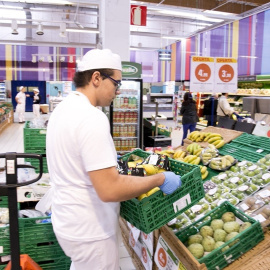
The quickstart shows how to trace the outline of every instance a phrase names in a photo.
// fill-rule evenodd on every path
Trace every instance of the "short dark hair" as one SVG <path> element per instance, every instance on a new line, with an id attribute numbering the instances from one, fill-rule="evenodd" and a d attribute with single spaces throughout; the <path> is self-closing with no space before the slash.
<path id="1" fill-rule="evenodd" d="M 221 95 L 226 95 L 228 93 L 221 93 Z"/>
<path id="2" fill-rule="evenodd" d="M 90 79 L 91 80 L 93 73 L 97 71 L 108 76 L 112 76 L 114 74 L 114 70 L 112 69 L 94 69 L 92 70 L 88 70 L 80 72 L 79 71 L 74 74 L 73 81 L 75 85 L 76 88 L 84 87 L 89 84 Z M 106 77 L 101 75 L 103 78 L 104 80 Z"/>

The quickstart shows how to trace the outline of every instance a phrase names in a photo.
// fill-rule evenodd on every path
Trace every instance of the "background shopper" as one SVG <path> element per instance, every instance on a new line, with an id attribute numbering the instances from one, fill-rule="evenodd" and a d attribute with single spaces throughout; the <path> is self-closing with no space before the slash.
<path id="1" fill-rule="evenodd" d="M 41 98 L 39 93 L 39 89 L 37 88 L 35 88 L 33 89 L 34 95 L 33 95 L 29 97 L 33 98 L 33 113 L 37 118 L 40 117 L 40 106 Z"/>
<path id="2" fill-rule="evenodd" d="M 25 111 L 26 97 L 26 93 L 25 95 L 26 88 L 24 86 L 20 86 L 19 90 L 21 91 L 16 95 L 15 99 L 17 103 L 16 110 L 16 111 L 18 114 L 19 122 L 20 124 L 25 123 Z"/>
<path id="3" fill-rule="evenodd" d="M 204 106 L 203 113 L 207 122 L 207 126 L 216 126 L 217 116 L 218 97 L 218 95 L 217 94 L 213 94 L 210 98 L 204 101 Z M 214 102 L 214 108 L 213 108 L 212 107 L 212 103 Z M 211 124 L 211 123 L 211 118 L 213 122 L 213 124 Z M 213 109 L 213 111 L 212 113 L 212 109 Z"/>
<path id="4" fill-rule="evenodd" d="M 237 113 L 235 114 L 239 113 L 233 109 L 230 105 L 227 99 L 228 97 L 228 93 L 222 93 L 218 101 L 217 112 L 217 120 L 218 122 L 221 117 L 230 117 L 233 113 Z"/>
<path id="5" fill-rule="evenodd" d="M 117 161 L 117 155 L 111 135 L 109 122 L 107 116 L 96 106 L 109 106 L 119 92 L 122 76 L 122 69 L 120 57 L 107 49 L 102 50 L 94 49 L 86 53 L 79 64 L 73 80 L 77 89 L 64 99 L 55 109 L 50 118 L 47 130 L 46 147 L 48 167 L 53 187 L 40 203 L 48 206 L 52 198 L 52 220 L 54 231 L 60 244 L 67 256 L 71 257 L 72 261 L 71 269 L 81 270 L 92 269 L 98 269 L 119 270 L 119 259 L 118 250 L 119 246 L 117 234 L 119 227 L 118 223 L 120 202 L 139 196 L 157 186 L 165 193 L 170 194 L 181 185 L 180 177 L 172 172 L 167 172 L 141 178 L 134 176 L 120 175 L 116 169 Z"/>
<path id="6" fill-rule="evenodd" d="M 191 93 L 187 92 L 184 95 L 184 100 L 180 111 L 180 115 L 182 115 L 183 133 L 182 145 L 184 144 L 184 140 L 187 136 L 188 132 L 188 130 L 191 132 L 195 131 L 197 120 L 198 122 L 198 117 L 196 107 L 196 103 L 193 99 Z"/>

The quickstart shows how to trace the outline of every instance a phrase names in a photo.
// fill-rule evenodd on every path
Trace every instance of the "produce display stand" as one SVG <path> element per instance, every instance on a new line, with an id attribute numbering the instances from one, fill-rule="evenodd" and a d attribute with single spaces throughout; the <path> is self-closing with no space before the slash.
<path id="1" fill-rule="evenodd" d="M 225 142 L 225 143 L 229 143 L 230 142 L 236 138 L 243 134 L 243 132 L 239 131 L 232 130 L 223 128 L 209 126 L 204 129 L 201 130 L 201 132 L 207 132 L 216 133 L 220 134 Z M 186 146 L 194 142 L 186 138 L 185 140 L 184 138 L 184 145 Z M 207 147 L 209 143 L 207 142 L 196 142 L 203 147 Z"/>

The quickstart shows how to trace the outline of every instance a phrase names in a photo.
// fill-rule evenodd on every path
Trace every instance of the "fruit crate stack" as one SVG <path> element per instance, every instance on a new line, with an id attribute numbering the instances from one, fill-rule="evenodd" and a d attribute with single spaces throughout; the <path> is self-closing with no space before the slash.
<path id="1" fill-rule="evenodd" d="M 197 166 L 174 160 L 169 157 L 169 166 L 170 170 L 181 176 L 182 185 L 173 193 L 169 195 L 164 195 L 160 190 L 148 197 L 140 201 L 135 198 L 127 201 L 121 202 L 120 213 L 121 216 L 137 228 L 147 234 L 161 227 L 183 212 L 188 209 L 205 196 L 199 166 Z M 127 160 L 132 154 L 146 159 L 150 154 L 150 153 L 137 149 L 130 153 L 129 153 L 122 157 L 123 160 Z"/>
<path id="2" fill-rule="evenodd" d="M 37 263 L 44 269 L 57 270 L 68 270 L 71 263 L 70 258 L 65 255 L 59 244 L 53 231 L 52 225 L 49 217 L 38 217 L 36 218 L 19 218 L 19 227 L 20 249 L 21 254 L 27 254 Z M 0 227 L 0 246 L 2 247 L 2 251 L 0 254 L 1 257 L 10 255 L 10 247 L 9 230 L 9 227 Z M 5 265 L 0 265 L 0 270 L 5 269 Z"/>
<path id="3" fill-rule="evenodd" d="M 30 128 L 30 123 L 28 120 L 25 124 L 24 131 L 24 152 L 26 153 L 41 154 L 45 155 L 46 153 L 46 135 L 47 129 L 45 128 Z M 43 157 L 43 173 L 48 173 L 47 162 L 46 157 Z M 26 159 L 26 161 L 32 163 L 30 164 L 38 168 L 38 163 L 39 161 L 36 159 Z M 37 168 L 36 172 L 40 172 Z"/>

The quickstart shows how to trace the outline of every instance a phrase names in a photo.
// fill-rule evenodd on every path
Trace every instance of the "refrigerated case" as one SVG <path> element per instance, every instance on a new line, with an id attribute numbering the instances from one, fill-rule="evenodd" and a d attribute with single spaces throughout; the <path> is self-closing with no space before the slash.
<path id="1" fill-rule="evenodd" d="M 127 78 L 122 80 L 122 85 L 120 89 L 121 94 L 116 97 L 110 107 L 110 119 L 111 131 L 115 146 L 116 150 L 119 154 L 124 154 L 131 151 L 132 148 L 142 148 L 142 79 L 137 79 Z"/>

